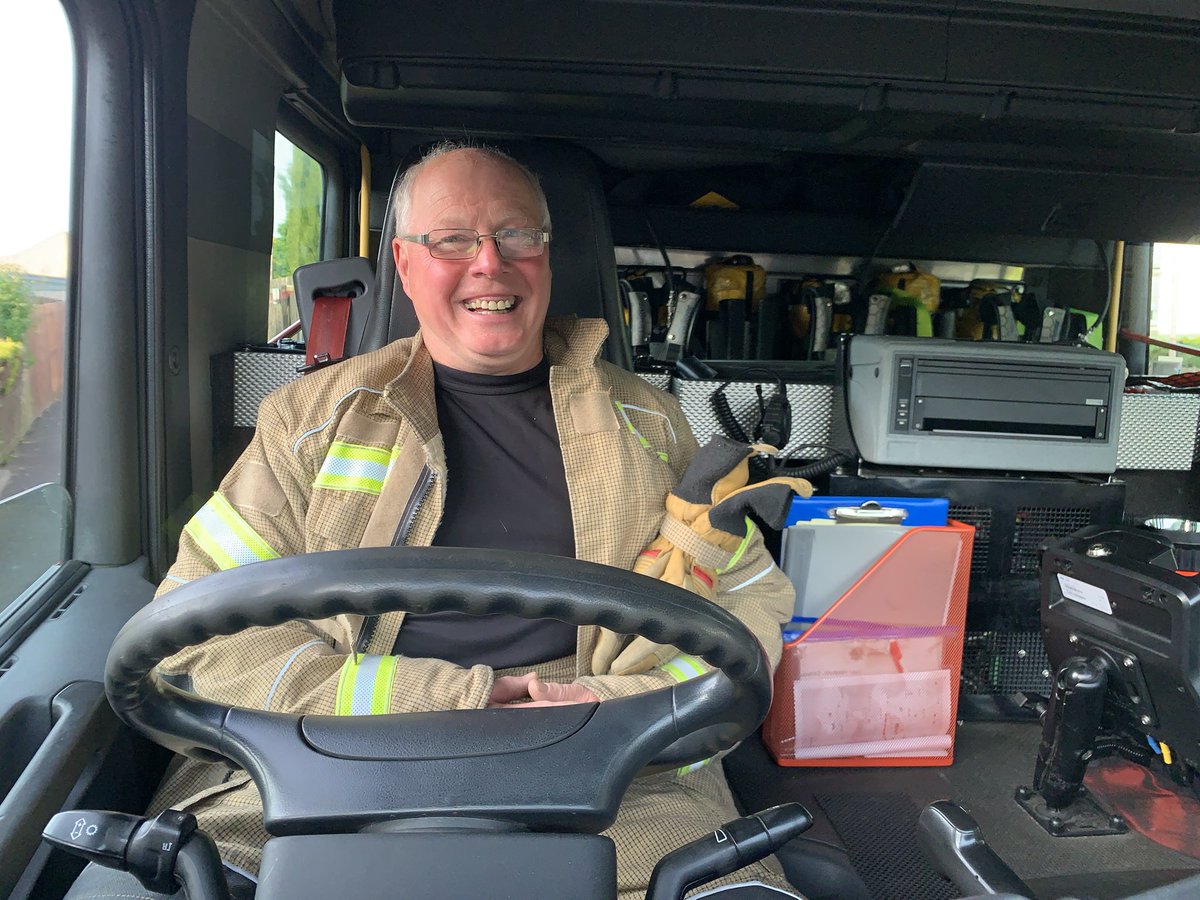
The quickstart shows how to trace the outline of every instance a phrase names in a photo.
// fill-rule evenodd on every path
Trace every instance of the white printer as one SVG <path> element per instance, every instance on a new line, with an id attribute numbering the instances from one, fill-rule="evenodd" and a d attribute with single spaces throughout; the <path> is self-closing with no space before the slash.
<path id="1" fill-rule="evenodd" d="M 861 458 L 878 465 L 1041 472 L 1110 473 L 1116 470 L 1118 432 L 1126 370 L 1122 356 L 1089 348 L 1039 344 L 964 342 L 926 338 L 856 336 L 850 340 L 842 370 L 842 386 L 851 436 Z"/>

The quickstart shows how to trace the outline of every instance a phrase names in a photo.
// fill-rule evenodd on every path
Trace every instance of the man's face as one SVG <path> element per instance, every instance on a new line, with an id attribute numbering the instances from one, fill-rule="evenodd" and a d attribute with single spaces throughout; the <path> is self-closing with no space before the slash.
<path id="1" fill-rule="evenodd" d="M 434 361 L 458 370 L 482 374 L 515 374 L 532 368 L 542 359 L 542 332 L 549 302 L 551 279 L 548 247 L 535 259 L 504 260 L 493 239 L 485 238 L 473 260 L 434 259 L 422 244 L 394 239 L 393 250 L 399 277 L 420 322 L 424 342 Z M 421 170 L 414 184 L 408 222 L 400 224 L 405 234 L 422 234 L 438 228 L 470 228 L 486 235 L 508 227 L 543 227 L 537 197 L 524 175 L 508 164 L 469 150 L 460 150 L 434 159 Z M 507 307 L 511 301 L 510 309 L 481 309 L 492 301 Z"/>

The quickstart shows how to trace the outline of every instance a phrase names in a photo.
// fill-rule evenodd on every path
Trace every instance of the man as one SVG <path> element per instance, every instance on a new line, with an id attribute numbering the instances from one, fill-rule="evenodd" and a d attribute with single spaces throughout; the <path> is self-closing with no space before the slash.
<path id="1" fill-rule="evenodd" d="M 551 288 L 548 210 L 535 176 L 496 150 L 448 145 L 437 148 L 406 173 L 397 189 L 393 261 L 421 325 L 419 335 L 306 377 L 266 398 L 254 441 L 182 535 L 179 555 L 159 594 L 221 568 L 296 553 L 392 544 L 465 546 L 548 552 L 628 569 L 657 534 L 666 498 L 697 449 L 678 403 L 631 374 L 596 360 L 607 329 L 599 320 L 546 320 Z M 187 678 L 197 693 L 223 702 L 278 711 L 351 714 L 366 697 L 371 712 L 404 712 L 603 700 L 665 686 L 705 670 L 700 660 L 679 656 L 643 675 L 593 675 L 590 666 L 598 630 L 503 616 L 409 615 L 394 613 L 358 622 L 295 623 L 214 639 L 163 662 L 163 672 Z M 613 830 L 622 897 L 641 897 L 659 857 L 736 815 L 718 765 L 641 780 L 631 788 Z M 229 868 L 252 877 L 265 839 L 258 795 L 246 773 L 190 760 L 168 775 L 155 806 L 190 810 L 215 839 Z M 721 582 L 717 600 L 755 632 L 774 666 L 780 655 L 780 624 L 791 615 L 793 591 L 752 528 Z M 757 864 L 724 881 L 785 885 L 771 864 Z"/>

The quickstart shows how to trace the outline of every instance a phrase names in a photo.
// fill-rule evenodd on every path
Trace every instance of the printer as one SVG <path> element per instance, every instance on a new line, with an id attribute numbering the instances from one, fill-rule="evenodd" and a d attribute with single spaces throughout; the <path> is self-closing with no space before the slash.
<path id="1" fill-rule="evenodd" d="M 862 460 L 875 465 L 1040 472 L 1111 473 L 1116 469 L 1118 432 L 1126 367 L 1121 355 L 1083 347 L 997 342 L 964 342 L 926 338 L 854 336 L 844 351 L 841 384 L 851 437 Z"/>

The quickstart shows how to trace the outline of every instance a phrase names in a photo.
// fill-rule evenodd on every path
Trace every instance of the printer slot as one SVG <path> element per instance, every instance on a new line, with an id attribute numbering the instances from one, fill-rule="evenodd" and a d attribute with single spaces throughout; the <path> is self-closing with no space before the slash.
<path id="1" fill-rule="evenodd" d="M 1006 434 L 1030 437 L 1046 437 L 1092 439 L 1103 436 L 1103 422 L 1099 420 L 1101 410 L 1095 407 L 1059 404 L 1008 402 L 973 399 L 960 399 L 925 397 L 919 405 L 919 412 L 913 423 L 919 430 L 937 432 L 953 432 L 963 434 Z"/>

